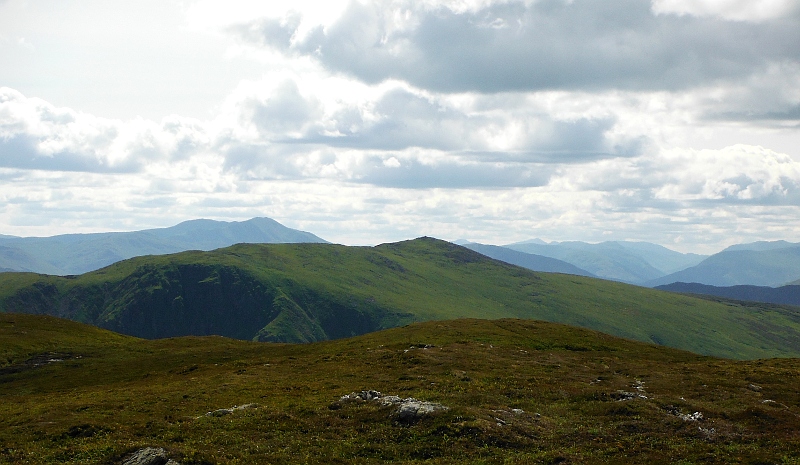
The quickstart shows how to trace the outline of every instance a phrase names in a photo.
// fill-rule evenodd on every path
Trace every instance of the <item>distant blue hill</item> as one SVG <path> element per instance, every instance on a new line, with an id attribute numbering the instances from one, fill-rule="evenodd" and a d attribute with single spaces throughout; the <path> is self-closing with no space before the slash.
<path id="1" fill-rule="evenodd" d="M 680 293 L 710 295 L 732 299 L 739 300 L 800 306 L 800 285 L 789 285 L 776 288 L 763 286 L 741 285 L 725 287 L 712 286 L 696 283 L 689 283 L 678 282 L 667 285 L 659 286 L 655 287 L 657 289 Z"/>
<path id="2" fill-rule="evenodd" d="M 693 266 L 701 262 L 706 256 L 694 254 L 686 254 L 674 251 L 660 245 L 644 242 L 612 241 L 593 244 L 582 242 L 557 242 L 547 243 L 535 239 L 503 246 L 513 250 L 558 259 L 587 271 L 598 277 L 635 284 L 641 284 L 679 270 Z"/>
<path id="3" fill-rule="evenodd" d="M 562 273 L 592 277 L 596 277 L 591 273 L 564 261 L 548 257 L 516 251 L 505 247 L 466 242 L 461 245 L 485 256 L 511 264 L 527 268 L 534 271 Z"/>
<path id="4" fill-rule="evenodd" d="M 721 287 L 744 285 L 763 286 L 775 287 L 784 285 L 800 278 L 800 246 L 793 243 L 786 247 L 758 247 L 759 250 L 739 250 L 730 248 L 709 257 L 696 266 L 651 281 L 645 284 L 652 287 L 678 282 L 691 283 L 697 283 Z"/>
<path id="5" fill-rule="evenodd" d="M 800 243 L 793 243 L 782 240 L 777 241 L 761 241 L 734 245 L 730 246 L 722 251 L 741 251 L 745 250 L 754 251 L 768 251 L 796 247 L 800 246 Z"/>
<path id="6" fill-rule="evenodd" d="M 228 222 L 203 219 L 186 221 L 173 227 L 127 232 L 58 235 L 50 237 L 26 237 L 0 236 L 0 271 L 23 271 L 57 275 L 67 275 L 80 274 L 98 269 L 124 259 L 146 255 L 158 255 L 193 250 L 212 250 L 240 243 L 322 243 L 327 242 L 313 234 L 289 228 L 269 218 L 254 218 L 243 222 Z"/>

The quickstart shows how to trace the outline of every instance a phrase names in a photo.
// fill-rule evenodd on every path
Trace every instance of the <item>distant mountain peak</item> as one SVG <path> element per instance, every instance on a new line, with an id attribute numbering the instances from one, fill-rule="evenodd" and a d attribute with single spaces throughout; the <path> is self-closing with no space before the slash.
<path id="1" fill-rule="evenodd" d="M 287 227 L 270 218 L 258 217 L 242 221 L 220 221 L 208 219 L 196 219 L 185 221 L 170 227 L 127 232 L 80 234 L 70 234 L 47 237 L 35 237 L 4 239 L 4 245 L 8 246 L 0 254 L 0 269 L 64 275 L 77 274 L 101 268 L 123 259 L 146 255 L 158 255 L 193 250 L 212 250 L 240 243 L 326 243 L 326 241 L 313 234 Z"/>
<path id="2" fill-rule="evenodd" d="M 758 241 L 750 243 L 738 244 L 727 247 L 721 252 L 732 251 L 765 251 L 782 249 L 800 246 L 800 243 L 794 243 L 783 240 L 778 240 L 776 241 Z"/>
<path id="3" fill-rule="evenodd" d="M 522 245 L 534 244 L 543 245 L 548 245 L 548 242 L 538 238 L 532 238 L 534 239 L 525 240 L 525 241 L 517 242 L 510 244 L 505 245 L 507 246 Z"/>

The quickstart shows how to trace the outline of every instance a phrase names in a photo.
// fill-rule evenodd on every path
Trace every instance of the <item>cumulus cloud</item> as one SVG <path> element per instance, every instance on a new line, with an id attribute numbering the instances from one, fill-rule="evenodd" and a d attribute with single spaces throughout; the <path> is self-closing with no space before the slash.
<path id="1" fill-rule="evenodd" d="M 64 108 L 59 108 L 38 98 L 27 98 L 17 91 L 3 86 L 0 90 L 0 166 L 4 167 L 61 171 L 111 172 L 131 172 L 141 170 L 147 163 L 166 157 L 187 157 L 201 145 L 204 135 L 199 123 L 174 117 L 165 119 L 161 126 L 143 119 L 125 122 L 101 118 Z"/>
<path id="2" fill-rule="evenodd" d="M 420 88 L 450 92 L 472 91 L 485 92 L 551 89 L 684 89 L 720 80 L 740 79 L 773 63 L 799 60 L 800 50 L 792 44 L 800 42 L 800 16 L 768 18 L 762 23 L 723 20 L 717 16 L 669 15 L 654 12 L 676 11 L 677 6 L 640 0 L 612 0 L 600 2 L 589 0 L 540 0 L 531 1 L 478 2 L 470 8 L 453 8 L 444 3 L 380 2 L 350 2 L 337 21 L 325 27 L 321 25 L 301 36 L 291 31 L 300 20 L 277 22 L 274 18 L 258 19 L 234 26 L 241 39 L 257 46 L 274 48 L 287 54 L 311 57 L 332 71 L 344 73 L 370 83 L 391 79 L 404 80 Z"/>
<path id="3" fill-rule="evenodd" d="M 519 104 L 515 111 L 504 110 L 505 98 L 496 101 L 432 95 L 399 83 L 388 85 L 370 95 L 330 100 L 319 94 L 319 88 L 302 89 L 293 79 L 248 84 L 228 103 L 227 112 L 208 124 L 172 116 L 159 124 L 142 120 L 127 121 L 109 120 L 58 107 L 5 88 L 0 106 L 0 165 L 10 168 L 92 172 L 147 172 L 154 167 L 170 171 L 180 163 L 193 163 L 211 153 L 226 172 L 249 179 L 291 179 L 320 178 L 404 188 L 432 187 L 479 188 L 544 185 L 552 171 L 547 164 L 576 163 L 618 156 L 636 156 L 641 150 L 639 137 L 609 135 L 616 121 L 608 115 L 551 115 L 542 103 Z"/>
<path id="4" fill-rule="evenodd" d="M 682 170 L 673 168 L 668 178 L 654 192 L 656 197 L 668 197 L 693 200 L 715 200 L 734 203 L 747 203 L 763 205 L 796 205 L 800 199 L 800 164 L 787 155 L 759 147 L 737 145 L 721 150 L 702 150 L 698 151 L 666 150 L 657 164 L 686 168 Z"/>
<path id="5" fill-rule="evenodd" d="M 369 160 L 380 159 L 379 167 L 390 157 L 406 162 L 404 166 L 430 167 L 440 165 L 441 158 L 449 158 L 449 166 L 477 166 L 481 164 L 572 163 L 618 156 L 634 156 L 642 153 L 648 143 L 646 135 L 615 133 L 616 117 L 608 112 L 576 111 L 553 114 L 548 99 L 532 99 L 522 95 L 505 95 L 476 98 L 470 95 L 448 95 L 434 94 L 397 82 L 373 86 L 361 85 L 363 91 L 331 99 L 325 95 L 329 81 L 306 83 L 289 79 L 247 84 L 228 104 L 230 130 L 217 140 L 216 149 L 226 154 L 227 167 L 249 170 L 261 165 L 261 172 L 283 170 L 278 176 L 288 176 L 292 169 L 305 172 L 299 164 L 311 154 L 326 153 L 311 159 L 324 161 L 330 168 L 313 172 L 342 173 L 341 165 L 355 166 L 351 153 L 362 151 L 358 159 L 366 164 L 357 172 L 371 171 Z M 484 165 L 488 178 L 475 185 L 487 185 L 502 178 L 489 176 L 497 167 Z M 381 176 L 346 175 L 347 179 L 388 179 Z M 457 182 L 467 186 L 476 176 L 472 174 Z M 439 153 L 434 159 L 418 153 Z M 406 170 L 391 173 L 392 179 Z M 412 151 L 414 160 L 406 159 Z"/>
<path id="6" fill-rule="evenodd" d="M 538 236 L 550 240 L 646 240 L 712 252 L 739 239 L 800 239 L 800 172 L 797 140 L 800 130 L 800 22 L 796 2 L 777 0 L 464 0 L 316 1 L 266 2 L 198 0 L 187 7 L 189 28 L 222 48 L 236 40 L 228 55 L 250 62 L 259 71 L 228 80 L 227 98 L 202 121 L 173 115 L 155 122 L 139 118 L 122 121 L 61 107 L 8 88 L 0 88 L 0 223 L 21 228 L 1 232 L 34 234 L 163 226 L 194 217 L 238 219 L 265 215 L 344 243 L 372 243 L 423 235 L 506 243 Z M 225 58 L 209 56 L 208 67 L 225 69 Z M 175 96 L 190 88 L 176 80 Z"/>
<path id="7" fill-rule="evenodd" d="M 632 159 L 616 159 L 597 162 L 565 169 L 554 179 L 553 184 L 577 191 L 593 191 L 614 193 L 628 199 L 623 203 L 640 207 L 663 206 L 665 202 L 675 205 L 743 204 L 767 206 L 778 205 L 795 206 L 800 200 L 800 163 L 788 156 L 762 147 L 738 144 L 720 150 L 666 149 L 654 155 Z"/>

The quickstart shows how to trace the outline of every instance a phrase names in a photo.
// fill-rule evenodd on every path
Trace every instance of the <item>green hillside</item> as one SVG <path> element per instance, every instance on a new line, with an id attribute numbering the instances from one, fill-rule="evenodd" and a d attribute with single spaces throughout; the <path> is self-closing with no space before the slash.
<path id="1" fill-rule="evenodd" d="M 741 359 L 800 355 L 800 316 L 796 308 L 754 304 L 727 304 L 591 278 L 557 274 L 537 273 L 490 259 L 465 248 L 434 239 L 425 238 L 374 247 L 350 247 L 325 244 L 239 245 L 211 252 L 192 252 L 127 260 L 98 271 L 68 278 L 21 274 L 0 274 L 0 309 L 10 312 L 47 313 L 93 324 L 122 333 L 148 338 L 215 334 L 242 339 L 301 342 L 340 338 L 419 321 L 465 318 L 508 318 L 539 319 L 595 329 L 606 333 L 712 355 Z"/>
<path id="2" fill-rule="evenodd" d="M 120 464 L 135 452 L 151 446 L 182 465 L 335 463 L 348 464 L 454 464 L 469 463 L 506 464 L 603 463 L 658 464 L 800 463 L 800 396 L 796 388 L 800 375 L 796 359 L 740 361 L 713 358 L 617 338 L 587 330 L 538 321 L 469 319 L 421 323 L 347 339 L 302 345 L 256 343 L 217 337 L 142 340 L 51 317 L 0 313 L 0 464 Z M 378 400 L 360 400 L 348 394 L 368 390 L 380 391 Z M 411 397 L 431 408 L 403 416 L 413 404 Z"/>

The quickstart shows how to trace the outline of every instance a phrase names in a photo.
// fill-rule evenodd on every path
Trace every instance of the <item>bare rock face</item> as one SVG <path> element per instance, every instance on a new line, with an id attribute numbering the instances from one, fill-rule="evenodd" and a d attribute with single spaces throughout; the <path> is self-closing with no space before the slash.
<path id="1" fill-rule="evenodd" d="M 160 448 L 156 448 L 146 447 L 148 448 L 139 449 L 123 462 L 122 465 L 180 465 L 179 463 L 169 459 L 166 449 Z"/>

